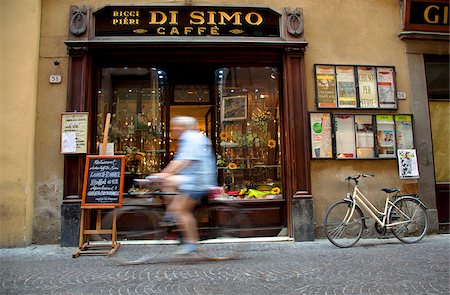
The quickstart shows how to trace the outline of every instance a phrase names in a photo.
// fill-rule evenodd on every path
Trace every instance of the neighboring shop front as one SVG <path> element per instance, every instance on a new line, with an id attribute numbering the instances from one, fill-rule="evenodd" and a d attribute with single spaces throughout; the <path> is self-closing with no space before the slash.
<path id="1" fill-rule="evenodd" d="M 110 135 L 111 151 L 127 157 L 124 205 L 130 203 L 140 191 L 132 189 L 132 180 L 160 170 L 169 161 L 176 146 L 169 133 L 171 116 L 189 114 L 198 119 L 201 129 L 214 143 L 218 160 L 219 183 L 227 200 L 240 203 L 247 208 L 254 226 L 253 236 L 281 236 L 303 241 L 323 236 L 321 225 L 325 210 L 333 202 L 345 196 L 347 189 L 344 177 L 360 173 L 375 173 L 376 177 L 363 183 L 371 199 L 379 202 L 384 196 L 377 192 L 383 187 L 425 188 L 423 165 L 419 162 L 420 177 L 399 178 L 397 149 L 416 150 L 419 161 L 423 158 L 420 141 L 423 125 L 429 126 L 429 121 L 419 121 L 413 106 L 415 99 L 414 89 L 410 87 L 411 71 L 404 52 L 405 45 L 398 36 L 402 24 L 399 1 L 376 1 L 370 2 L 337 1 L 330 7 L 327 1 L 302 1 L 289 3 L 289 10 L 272 1 L 247 6 L 229 5 L 229 1 L 200 2 L 185 6 L 185 1 L 166 6 L 150 3 L 136 5 L 131 1 L 108 4 L 102 1 L 78 2 L 63 1 L 58 4 L 43 0 L 38 99 L 37 103 L 35 180 L 34 241 L 38 243 L 61 240 L 61 245 L 76 245 L 78 240 L 80 205 L 86 154 L 99 154 L 106 115 L 112 113 Z M 87 140 L 83 149 L 61 151 L 61 113 L 88 113 Z M 436 208 L 434 196 L 424 194 L 424 200 L 434 221 Z M 52 142 L 51 149 L 42 144 Z"/>
<path id="2" fill-rule="evenodd" d="M 405 42 L 413 101 L 412 110 L 416 119 L 416 132 L 423 135 L 418 137 L 416 143 L 420 147 L 418 153 L 421 176 L 418 182 L 422 195 L 435 196 L 438 222 L 440 230 L 448 231 L 450 222 L 449 216 L 450 168 L 449 148 L 450 144 L 450 133 L 449 120 L 450 116 L 449 89 L 449 56 L 450 52 L 449 45 L 449 1 L 420 1 L 412 0 L 403 2 L 403 12 L 404 24 L 403 31 L 398 35 Z"/>

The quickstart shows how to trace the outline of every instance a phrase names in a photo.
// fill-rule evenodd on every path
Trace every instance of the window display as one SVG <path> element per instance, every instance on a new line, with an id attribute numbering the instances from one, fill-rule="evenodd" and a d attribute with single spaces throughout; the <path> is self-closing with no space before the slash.
<path id="1" fill-rule="evenodd" d="M 220 118 L 218 129 L 218 147 L 217 162 L 219 173 L 219 183 L 224 188 L 224 198 L 235 199 L 283 199 L 282 193 L 280 155 L 279 96 L 279 90 L 278 69 L 269 67 L 238 67 L 219 69 L 216 73 L 216 80 Z"/>
<path id="2" fill-rule="evenodd" d="M 158 172 L 165 166 L 166 157 L 164 115 L 165 87 L 165 74 L 162 70 L 139 68 L 104 68 L 102 74 L 101 87 L 98 91 L 97 136 L 97 152 L 103 140 L 103 126 L 107 113 L 111 113 L 111 123 L 107 141 L 114 144 L 114 155 L 126 155 L 125 178 L 125 184 L 126 188 L 131 186 L 133 178 L 141 178 L 151 173 Z"/>

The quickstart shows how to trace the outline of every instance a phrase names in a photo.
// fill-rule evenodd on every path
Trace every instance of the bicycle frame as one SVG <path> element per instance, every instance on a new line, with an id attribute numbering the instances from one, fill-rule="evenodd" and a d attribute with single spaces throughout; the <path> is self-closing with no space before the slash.
<path id="1" fill-rule="evenodd" d="M 347 194 L 352 203 L 352 208 L 347 216 L 344 217 L 345 224 L 349 223 L 351 218 L 353 215 L 357 203 L 360 203 L 362 206 L 378 224 L 382 227 L 390 228 L 398 225 L 408 223 L 410 219 L 410 216 L 406 215 L 401 209 L 394 205 L 394 203 L 390 201 L 390 194 L 387 195 L 384 208 L 384 212 L 379 211 L 367 198 L 363 193 L 358 187 L 356 183 L 353 190 L 353 194 Z M 387 224 L 388 211 L 392 210 L 392 208 L 398 209 L 396 211 L 408 219 L 404 221 L 391 223 Z M 382 219 L 379 218 L 378 215 L 382 215 Z"/>

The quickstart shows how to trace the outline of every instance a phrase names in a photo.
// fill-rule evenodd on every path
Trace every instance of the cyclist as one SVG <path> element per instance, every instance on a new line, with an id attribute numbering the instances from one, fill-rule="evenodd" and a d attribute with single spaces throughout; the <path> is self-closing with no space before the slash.
<path id="1" fill-rule="evenodd" d="M 185 116 L 178 116 L 171 119 L 170 124 L 171 135 L 173 139 L 178 140 L 176 153 L 173 159 L 161 172 L 154 175 L 160 179 L 162 183 L 162 190 L 166 192 L 178 192 L 174 197 L 166 199 L 167 211 L 164 221 L 172 221 L 173 216 L 183 232 L 184 238 L 184 242 L 182 247 L 176 254 L 184 255 L 189 254 L 197 250 L 197 245 L 199 237 L 196 219 L 193 214 L 193 210 L 202 197 L 206 197 L 211 188 L 217 185 L 216 164 L 215 154 L 212 147 L 211 141 L 204 135 L 198 131 L 197 122 L 196 118 Z"/>

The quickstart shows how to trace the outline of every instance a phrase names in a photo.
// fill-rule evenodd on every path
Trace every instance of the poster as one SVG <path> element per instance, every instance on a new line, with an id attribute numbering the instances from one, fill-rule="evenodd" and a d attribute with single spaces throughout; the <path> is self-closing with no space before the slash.
<path id="1" fill-rule="evenodd" d="M 61 114 L 61 135 L 60 152 L 64 154 L 70 154 L 87 153 L 87 147 L 88 125 L 88 112 L 74 112 L 72 113 L 65 113 Z"/>
<path id="2" fill-rule="evenodd" d="M 376 115 L 377 128 L 377 132 L 378 154 L 379 158 L 395 158 L 395 147 L 396 149 L 395 140 L 395 129 L 393 117 L 392 115 Z"/>
<path id="3" fill-rule="evenodd" d="M 407 149 L 403 150 L 398 150 L 397 153 L 399 173 L 400 178 L 404 179 L 405 178 L 419 178 L 418 161 L 417 162 L 416 150 L 414 149 Z"/>
<path id="4" fill-rule="evenodd" d="M 357 158 L 374 158 L 375 155 L 374 150 L 374 133 L 373 128 L 372 115 L 355 115 L 356 140 L 356 146 Z"/>
<path id="5" fill-rule="evenodd" d="M 357 69 L 358 74 L 359 94 L 360 104 L 360 108 L 378 108 L 377 91 L 376 74 L 375 67 L 367 67 L 359 66 Z"/>
<path id="6" fill-rule="evenodd" d="M 344 115 L 340 114 L 335 116 L 335 126 L 336 132 L 335 131 L 336 140 L 336 148 L 337 158 L 356 158 L 355 141 L 354 119 L 353 115 Z"/>
<path id="7" fill-rule="evenodd" d="M 357 108 L 356 96 L 355 75 L 353 66 L 336 66 L 337 93 L 338 95 L 338 104 L 340 108 Z"/>
<path id="8" fill-rule="evenodd" d="M 331 113 L 311 113 L 310 116 L 311 140 L 312 154 L 312 159 L 323 158 L 332 158 L 332 148 L 331 125 Z"/>
<path id="9" fill-rule="evenodd" d="M 395 115 L 395 123 L 397 138 L 397 145 L 398 149 L 410 149 L 414 148 L 413 134 L 412 117 L 411 115 Z"/>
<path id="10" fill-rule="evenodd" d="M 383 68 L 377 68 L 377 78 L 378 94 L 379 104 L 380 108 L 397 108 L 396 97 L 396 92 L 394 82 L 394 68 L 385 67 Z"/>
<path id="11" fill-rule="evenodd" d="M 335 70 L 334 66 L 316 65 L 315 71 L 316 83 L 316 89 L 317 103 L 319 108 L 333 108 L 337 107 L 336 81 L 335 76 Z"/>

